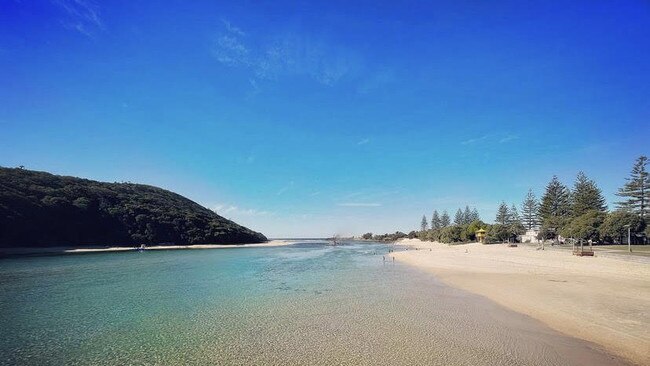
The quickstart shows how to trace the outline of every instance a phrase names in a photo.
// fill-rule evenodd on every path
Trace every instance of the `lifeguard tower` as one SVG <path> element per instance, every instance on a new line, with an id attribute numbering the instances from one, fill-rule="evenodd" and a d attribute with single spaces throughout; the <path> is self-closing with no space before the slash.
<path id="1" fill-rule="evenodd" d="M 485 244 L 486 232 L 484 229 L 480 229 L 476 231 L 476 237 L 478 242 L 484 244 Z"/>

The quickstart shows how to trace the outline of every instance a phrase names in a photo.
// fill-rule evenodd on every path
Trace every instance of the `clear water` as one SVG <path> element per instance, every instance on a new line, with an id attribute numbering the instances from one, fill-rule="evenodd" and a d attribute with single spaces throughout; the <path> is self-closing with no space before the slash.
<path id="1" fill-rule="evenodd" d="M 0 364 L 48 365 L 185 364 L 236 364 L 243 365 L 330 364 L 521 365 L 622 364 L 593 345 L 563 336 L 524 316 L 510 312 L 479 297 L 442 285 L 429 275 L 390 261 L 387 244 L 353 243 L 333 248 L 314 241 L 284 247 L 158 251 L 13 258 L 0 260 Z"/>

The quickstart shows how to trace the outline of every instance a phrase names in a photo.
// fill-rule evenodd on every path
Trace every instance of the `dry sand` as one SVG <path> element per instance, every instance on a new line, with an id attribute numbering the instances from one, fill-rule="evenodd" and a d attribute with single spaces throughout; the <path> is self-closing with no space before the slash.
<path id="1" fill-rule="evenodd" d="M 446 283 L 486 297 L 504 306 L 542 321 L 554 329 L 569 335 L 599 344 L 611 352 L 641 365 L 650 365 L 650 261 L 603 257 L 577 257 L 565 250 L 555 250 L 548 248 L 542 251 L 530 246 L 508 247 L 504 245 L 492 245 L 470 244 L 453 246 L 410 239 L 399 242 L 410 246 L 411 250 L 394 253 L 395 260 L 419 267 L 434 274 Z"/>

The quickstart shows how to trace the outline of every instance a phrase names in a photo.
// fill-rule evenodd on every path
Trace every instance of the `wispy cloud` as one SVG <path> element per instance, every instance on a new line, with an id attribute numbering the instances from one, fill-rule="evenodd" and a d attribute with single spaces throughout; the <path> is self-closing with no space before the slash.
<path id="1" fill-rule="evenodd" d="M 364 145 L 370 142 L 370 139 L 369 138 L 365 138 L 357 142 L 357 145 Z"/>
<path id="2" fill-rule="evenodd" d="M 100 16 L 100 7 L 92 0 L 51 0 L 53 4 L 57 6 L 66 13 L 66 18 L 62 20 L 62 24 L 67 28 L 75 30 L 84 35 L 92 38 L 96 31 L 104 29 L 103 23 Z"/>
<path id="3" fill-rule="evenodd" d="M 342 203 L 338 203 L 337 206 L 344 207 L 380 207 L 382 203 L 374 203 L 356 202 L 346 202 Z"/>
<path id="4" fill-rule="evenodd" d="M 520 137 L 516 135 L 507 135 L 499 140 L 499 143 L 505 143 L 511 141 L 516 140 Z"/>
<path id="5" fill-rule="evenodd" d="M 218 36 L 215 42 L 215 46 L 213 49 L 213 54 L 219 62 L 228 66 L 248 66 L 251 64 L 250 57 L 250 52 L 247 46 L 239 39 L 237 35 L 231 34 L 223 34 Z"/>
<path id="6" fill-rule="evenodd" d="M 368 94 L 376 90 L 381 89 L 392 83 L 396 82 L 397 80 L 393 71 L 389 69 L 385 68 L 381 68 L 376 71 L 372 73 L 368 76 L 361 82 L 357 88 L 357 93 L 363 95 Z"/>
<path id="7" fill-rule="evenodd" d="M 246 208 L 241 208 L 235 205 L 225 204 L 217 204 L 212 207 L 212 210 L 218 214 L 225 217 L 230 217 L 234 216 L 238 217 L 247 216 L 267 216 L 272 214 L 271 212 L 256 209 Z"/>
<path id="8" fill-rule="evenodd" d="M 339 197 L 337 200 L 345 202 L 374 202 L 383 200 L 389 197 L 397 195 L 402 192 L 402 188 L 392 188 L 382 189 L 371 188 L 367 189 L 364 189 L 346 194 Z"/>
<path id="9" fill-rule="evenodd" d="M 479 137 L 473 138 L 467 140 L 461 141 L 461 145 L 471 145 L 483 142 L 484 143 L 504 143 L 512 141 L 519 139 L 519 136 L 515 134 L 488 134 Z"/>
<path id="10" fill-rule="evenodd" d="M 289 190 L 294 186 L 294 181 L 290 181 L 290 182 L 279 190 L 276 194 L 277 196 L 281 195 L 285 193 Z"/>
<path id="11" fill-rule="evenodd" d="M 248 96 L 248 98 L 251 98 L 256 96 L 257 95 L 262 91 L 259 85 L 258 84 L 257 80 L 253 78 L 249 78 L 249 83 L 251 87 L 251 91 Z"/>
<path id="12" fill-rule="evenodd" d="M 239 28 L 232 25 L 229 21 L 225 19 L 221 19 L 221 21 L 225 28 L 228 32 L 239 36 L 245 36 L 245 33 Z"/>
<path id="13" fill-rule="evenodd" d="M 483 141 L 487 140 L 490 136 L 489 135 L 485 135 L 483 136 L 469 139 L 461 142 L 462 145 L 469 145 L 477 143 Z"/>
<path id="14" fill-rule="evenodd" d="M 283 76 L 301 75 L 309 77 L 319 83 L 332 86 L 353 69 L 356 62 L 352 52 L 311 38 L 307 35 L 299 32 L 289 32 L 266 35 L 266 41 L 259 41 L 227 20 L 222 20 L 222 29 L 217 35 L 210 50 L 218 62 L 230 67 L 235 67 L 249 70 L 255 79 L 264 80 L 276 80 Z"/>

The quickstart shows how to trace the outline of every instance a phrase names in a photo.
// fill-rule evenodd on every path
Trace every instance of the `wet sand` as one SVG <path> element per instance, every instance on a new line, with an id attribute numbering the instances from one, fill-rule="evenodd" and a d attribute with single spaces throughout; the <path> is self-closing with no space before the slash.
<path id="1" fill-rule="evenodd" d="M 478 294 L 518 312 L 539 320 L 565 334 L 599 344 L 611 352 L 637 364 L 650 365 L 650 263 L 641 259 L 628 260 L 603 256 L 589 257 L 576 257 L 564 250 L 549 249 L 542 251 L 529 246 L 509 248 L 504 245 L 490 245 L 472 244 L 451 246 L 442 244 L 408 240 L 400 242 L 421 249 L 394 253 L 397 261 L 415 266 L 435 274 L 437 278 L 453 286 Z"/>

